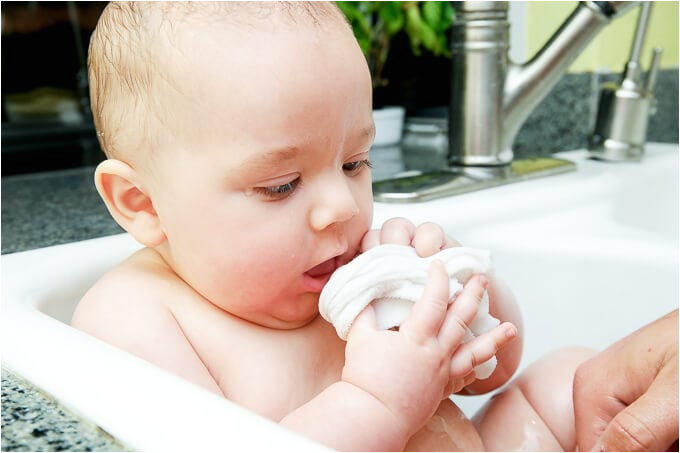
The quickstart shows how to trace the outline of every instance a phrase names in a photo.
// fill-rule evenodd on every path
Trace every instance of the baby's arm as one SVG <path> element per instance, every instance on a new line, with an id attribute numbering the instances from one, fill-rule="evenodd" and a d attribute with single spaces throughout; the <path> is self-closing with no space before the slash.
<path id="1" fill-rule="evenodd" d="M 467 325 L 474 319 L 484 292 L 483 278 L 473 278 L 452 304 L 448 305 L 448 277 L 441 262 L 435 260 L 429 269 L 428 280 L 423 295 L 415 304 L 411 313 L 398 331 L 378 330 L 372 306 L 368 306 L 355 320 L 349 333 L 346 349 L 346 360 L 341 380 L 327 388 L 316 397 L 284 418 L 281 424 L 338 450 L 402 450 L 411 436 L 430 419 L 444 399 L 450 394 L 452 358 L 468 367 L 475 362 L 471 352 L 459 346 L 467 331 Z M 499 326 L 491 333 L 478 337 L 487 341 L 487 348 L 493 349 L 495 344 L 510 341 L 505 326 Z"/>
<path id="2" fill-rule="evenodd" d="M 517 369 L 521 358 L 522 344 L 521 336 L 522 328 L 521 315 L 513 294 L 507 286 L 495 276 L 489 283 L 488 289 L 489 301 L 489 314 L 503 322 L 510 322 L 517 328 L 517 338 L 505 347 L 499 350 L 496 355 L 497 365 L 493 373 L 489 378 L 482 380 L 473 380 L 459 392 L 466 394 L 479 394 L 491 391 L 506 383 Z M 413 246 L 420 257 L 430 256 L 444 249 L 462 245 L 455 240 L 447 236 L 439 225 L 429 222 L 423 223 L 417 227 L 411 222 L 404 218 L 393 218 L 386 221 L 381 228 L 369 231 L 362 240 L 361 248 L 362 252 L 382 244 L 388 243 Z"/>
<path id="3" fill-rule="evenodd" d="M 126 270 L 119 268 L 106 275 L 90 289 L 77 306 L 71 321 L 72 326 L 121 349 L 129 352 L 223 397 L 222 391 L 201 360 L 180 327 L 174 316 L 164 304 L 157 302 L 164 297 L 162 292 L 150 289 L 149 283 L 155 280 L 146 275 L 127 275 Z M 176 292 L 164 296 L 172 297 Z"/>

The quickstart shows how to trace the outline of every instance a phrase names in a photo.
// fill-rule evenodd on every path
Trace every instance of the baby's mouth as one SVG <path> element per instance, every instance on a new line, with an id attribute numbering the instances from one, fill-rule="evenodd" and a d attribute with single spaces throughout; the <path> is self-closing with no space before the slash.
<path id="1" fill-rule="evenodd" d="M 321 292 L 321 291 L 330 278 L 333 272 L 337 269 L 338 265 L 337 261 L 338 257 L 333 257 L 308 270 L 304 275 L 304 284 L 306 289 L 311 292 Z"/>

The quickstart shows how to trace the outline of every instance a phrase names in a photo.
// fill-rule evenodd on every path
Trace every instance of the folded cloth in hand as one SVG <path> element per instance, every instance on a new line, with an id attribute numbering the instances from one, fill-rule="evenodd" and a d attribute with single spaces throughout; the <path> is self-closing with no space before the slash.
<path id="1" fill-rule="evenodd" d="M 434 258 L 442 261 L 449 276 L 449 304 L 473 274 L 482 274 L 492 278 L 493 268 L 489 252 L 466 247 L 448 248 L 428 257 L 419 257 L 413 247 L 390 244 L 385 244 L 370 249 L 335 271 L 321 293 L 319 301 L 319 313 L 335 327 L 340 338 L 346 340 L 353 321 L 365 307 L 372 303 L 379 329 L 388 329 L 399 326 L 408 317 L 413 305 L 421 296 L 425 287 L 430 263 Z M 488 297 L 485 293 L 475 319 L 470 323 L 468 332 L 463 342 L 469 341 L 479 334 L 486 332 L 499 325 L 500 321 L 490 315 Z M 477 378 L 482 379 L 489 377 L 496 367 L 496 358 L 491 359 L 475 368 Z"/>

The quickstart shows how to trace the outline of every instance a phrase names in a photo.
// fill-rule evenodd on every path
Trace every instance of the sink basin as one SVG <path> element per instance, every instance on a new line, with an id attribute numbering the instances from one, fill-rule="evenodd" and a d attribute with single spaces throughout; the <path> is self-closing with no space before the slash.
<path id="1" fill-rule="evenodd" d="M 549 351 L 563 346 L 578 345 L 602 349 L 629 333 L 678 307 L 679 294 L 678 239 L 678 145 L 649 144 L 643 163 L 607 163 L 588 159 L 585 150 L 558 153 L 558 157 L 575 161 L 578 171 L 490 189 L 453 198 L 400 206 L 378 203 L 376 225 L 393 216 L 404 215 L 416 223 L 430 220 L 441 224 L 448 233 L 465 245 L 491 250 L 498 274 L 515 293 L 523 316 L 525 340 L 521 369 Z M 490 397 L 454 397 L 455 401 L 470 416 Z"/>
<path id="2" fill-rule="evenodd" d="M 516 294 L 524 318 L 525 348 L 520 369 L 556 347 L 578 345 L 601 349 L 678 306 L 678 145 L 649 144 L 642 163 L 610 163 L 588 160 L 584 149 L 558 155 L 576 163 L 577 171 L 417 204 L 376 204 L 375 226 L 394 216 L 404 216 L 416 223 L 431 221 L 441 224 L 449 234 L 467 246 L 491 250 L 498 274 Z M 99 276 L 140 246 L 125 234 L 2 256 L 2 320 L 3 366 L 29 380 L 63 404 L 102 427 L 133 450 L 191 450 L 203 448 L 319 450 L 319 446 L 225 400 L 215 396 L 144 361 L 67 326 L 78 299 Z M 454 397 L 457 404 L 471 416 L 490 396 Z"/>

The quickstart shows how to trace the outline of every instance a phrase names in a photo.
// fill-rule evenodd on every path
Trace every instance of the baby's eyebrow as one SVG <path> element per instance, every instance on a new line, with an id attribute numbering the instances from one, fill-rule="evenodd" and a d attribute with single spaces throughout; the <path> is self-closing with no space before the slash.
<path id="1" fill-rule="evenodd" d="M 375 135 L 375 125 L 372 123 L 371 125 L 367 127 L 362 130 L 362 138 L 364 137 L 368 138 L 372 141 Z"/>
<path id="2" fill-rule="evenodd" d="M 257 154 L 242 161 L 238 166 L 238 171 L 259 171 L 266 170 L 296 159 L 300 155 L 301 149 L 296 146 L 290 146 L 282 148 L 270 150 Z M 372 140 L 375 134 L 375 126 L 372 124 L 362 129 L 358 137 L 362 141 L 367 139 Z"/>
<path id="3" fill-rule="evenodd" d="M 258 171 L 259 170 L 265 170 L 295 159 L 299 155 L 300 151 L 299 147 L 292 146 L 284 148 L 267 151 L 256 155 L 246 159 L 239 164 L 239 171 L 246 170 Z"/>

